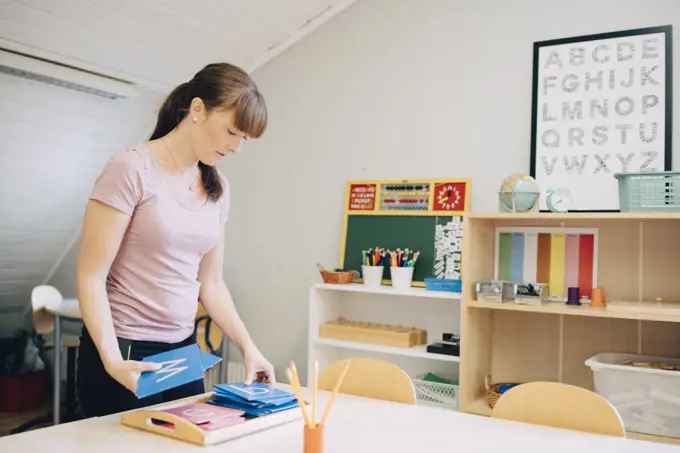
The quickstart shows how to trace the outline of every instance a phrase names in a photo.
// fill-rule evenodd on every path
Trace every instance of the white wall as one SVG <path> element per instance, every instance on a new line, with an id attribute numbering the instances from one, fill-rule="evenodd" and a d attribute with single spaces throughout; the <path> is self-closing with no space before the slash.
<path id="1" fill-rule="evenodd" d="M 136 140 L 146 138 L 150 132 L 161 97 L 157 94 L 141 91 L 133 99 L 109 100 L 68 89 L 0 73 L 0 337 L 11 336 L 17 328 L 22 327 L 25 313 L 30 306 L 30 294 L 33 287 L 42 283 L 56 262 L 72 243 L 73 236 L 79 229 L 86 202 L 95 179 L 104 164 L 114 152 Z M 73 264 L 67 261 L 60 271 L 65 275 L 72 273 Z M 72 293 L 67 282 L 58 285 Z"/>
<path id="2" fill-rule="evenodd" d="M 529 170 L 532 47 L 533 41 L 665 24 L 680 26 L 680 0 L 572 0 L 568 2 L 537 0 L 506 1 L 402 0 L 363 0 L 254 74 L 268 101 L 272 120 L 266 138 L 245 144 L 242 154 L 228 158 L 222 165 L 232 184 L 232 212 L 229 226 L 225 273 L 245 323 L 267 356 L 278 366 L 278 376 L 285 380 L 283 366 L 292 358 L 303 372 L 306 360 L 308 284 L 320 280 L 313 264 L 318 262 L 330 267 L 338 262 L 344 186 L 346 179 L 380 179 L 432 177 L 472 177 L 474 211 L 496 210 L 495 194 L 503 178 L 510 173 Z M 680 74 L 676 50 L 674 73 Z M 680 111 L 676 95 L 675 112 Z M 673 161 L 680 163 L 677 151 Z M 680 115 L 675 116 L 676 130 Z"/>
<path id="3" fill-rule="evenodd" d="M 480 1 L 444 0 L 362 0 L 254 74 L 268 101 L 272 120 L 266 138 L 246 143 L 242 154 L 228 158 L 222 167 L 231 180 L 232 207 L 224 272 L 241 314 L 254 339 L 277 367 L 279 379 L 285 380 L 284 365 L 294 359 L 302 373 L 306 370 L 307 292 L 310 283 L 320 280 L 313 264 L 337 265 L 345 180 L 350 179 L 441 177 L 472 177 L 472 209 L 476 211 L 496 210 L 495 195 L 501 180 L 509 173 L 529 170 L 532 42 L 540 40 L 664 24 L 680 25 L 680 0 L 573 0 L 566 2 L 487 0 Z M 74 248 L 54 274 L 52 282 L 68 295 L 73 295 Z M 680 56 L 675 51 L 676 94 Z M 674 153 L 675 168 L 680 168 L 680 155 Z M 680 111 L 676 95 L 675 112 Z"/>

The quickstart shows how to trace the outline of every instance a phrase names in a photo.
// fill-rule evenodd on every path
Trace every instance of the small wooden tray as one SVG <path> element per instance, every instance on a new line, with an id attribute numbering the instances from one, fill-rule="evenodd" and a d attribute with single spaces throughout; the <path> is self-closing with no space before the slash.
<path id="1" fill-rule="evenodd" d="M 216 445 L 227 441 L 302 419 L 302 414 L 299 406 L 284 411 L 247 420 L 243 423 L 211 431 L 204 430 L 190 421 L 164 411 L 166 409 L 192 403 L 206 402 L 212 398 L 212 392 L 192 398 L 189 398 L 151 407 L 145 409 L 126 412 L 122 414 L 121 421 L 123 425 L 186 442 L 202 446 Z M 171 423 L 172 427 L 156 424 L 154 420 L 162 422 Z"/>
<path id="2" fill-rule="evenodd" d="M 319 337 L 347 341 L 353 341 L 388 346 L 407 348 L 428 343 L 426 331 L 412 327 L 393 326 L 359 322 L 353 322 L 340 318 L 339 320 L 327 322 L 319 326 Z"/>

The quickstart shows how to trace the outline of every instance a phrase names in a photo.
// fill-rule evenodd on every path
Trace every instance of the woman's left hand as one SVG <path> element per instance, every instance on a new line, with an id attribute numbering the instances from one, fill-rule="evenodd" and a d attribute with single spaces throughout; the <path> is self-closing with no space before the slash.
<path id="1" fill-rule="evenodd" d="M 254 381 L 270 384 L 275 384 L 275 377 L 274 368 L 270 362 L 266 360 L 259 350 L 253 344 L 244 351 L 243 356 L 246 373 L 244 384 L 249 385 Z"/>

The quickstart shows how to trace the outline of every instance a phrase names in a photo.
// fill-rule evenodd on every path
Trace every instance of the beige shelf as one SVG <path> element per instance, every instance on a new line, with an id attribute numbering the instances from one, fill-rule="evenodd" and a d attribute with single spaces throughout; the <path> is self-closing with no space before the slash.
<path id="1" fill-rule="evenodd" d="M 674 301 L 680 299 L 680 278 L 676 277 L 680 264 L 680 213 L 472 213 L 465 215 L 463 250 L 473 251 L 463 254 L 463 281 L 461 311 L 461 363 L 459 411 L 490 417 L 492 411 L 483 399 L 486 393 L 485 379 L 490 376 L 491 382 L 521 382 L 544 381 L 561 382 L 594 390 L 593 372 L 585 363 L 590 357 L 603 352 L 623 352 L 665 357 L 680 357 L 680 314 L 673 312 L 666 313 L 623 311 L 547 302 L 537 307 L 505 303 L 476 302 L 475 283 L 493 278 L 496 234 L 496 227 L 560 227 L 599 228 L 597 286 L 603 288 L 606 301 Z M 680 443 L 680 439 L 671 439 L 634 433 L 630 437 L 661 442 Z"/>
<path id="2" fill-rule="evenodd" d="M 524 312 L 554 314 L 608 318 L 639 320 L 669 322 L 680 322 L 680 315 L 668 314 L 656 314 L 614 311 L 603 308 L 590 307 L 589 305 L 573 306 L 569 306 L 562 302 L 550 302 L 544 303 L 540 306 L 534 306 L 520 305 L 512 303 L 495 303 L 487 302 L 471 301 L 466 304 L 467 307 L 494 310 L 503 310 Z"/>
<path id="3" fill-rule="evenodd" d="M 648 213 L 640 212 L 601 213 L 521 213 L 471 212 L 465 215 L 468 219 L 507 220 L 515 221 L 520 220 L 617 220 L 680 220 L 680 213 L 666 213 L 652 212 Z"/>

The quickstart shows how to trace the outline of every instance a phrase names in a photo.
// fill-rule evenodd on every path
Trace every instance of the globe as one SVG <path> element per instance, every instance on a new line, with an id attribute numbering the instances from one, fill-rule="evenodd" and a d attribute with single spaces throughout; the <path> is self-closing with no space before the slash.
<path id="1" fill-rule="evenodd" d="M 499 191 L 499 197 L 501 204 L 507 211 L 514 212 L 527 212 L 532 210 L 537 203 L 540 193 L 539 187 L 534 178 L 526 174 L 518 173 L 509 176 L 505 178 Z"/>

